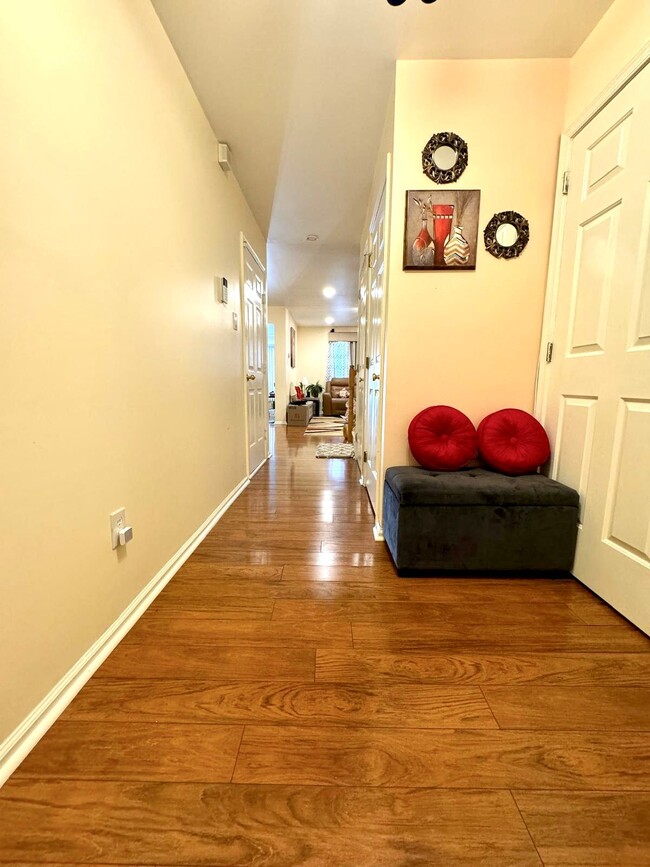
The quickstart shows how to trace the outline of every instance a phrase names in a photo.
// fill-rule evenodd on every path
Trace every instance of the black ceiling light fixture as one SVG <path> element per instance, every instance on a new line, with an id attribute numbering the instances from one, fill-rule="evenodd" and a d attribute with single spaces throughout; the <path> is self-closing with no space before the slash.
<path id="1" fill-rule="evenodd" d="M 405 0 L 387 0 L 388 4 L 395 7 L 403 5 L 405 2 Z M 422 0 L 422 2 L 428 5 L 433 3 L 437 0 Z"/>

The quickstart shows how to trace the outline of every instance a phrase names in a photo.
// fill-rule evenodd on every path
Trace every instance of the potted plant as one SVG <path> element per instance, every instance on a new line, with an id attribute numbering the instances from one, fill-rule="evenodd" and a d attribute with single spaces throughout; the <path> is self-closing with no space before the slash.
<path id="1" fill-rule="evenodd" d="M 309 396 L 316 399 L 319 399 L 321 394 L 324 390 L 319 381 L 317 380 L 315 384 L 310 384 L 306 387 L 306 391 Z"/>

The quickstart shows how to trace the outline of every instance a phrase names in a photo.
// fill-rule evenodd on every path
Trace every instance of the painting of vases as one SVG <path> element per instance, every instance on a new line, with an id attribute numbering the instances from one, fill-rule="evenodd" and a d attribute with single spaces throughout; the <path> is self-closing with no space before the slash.
<path id="1" fill-rule="evenodd" d="M 407 191 L 403 268 L 407 270 L 475 270 L 476 263 L 480 200 L 480 191 L 476 190 Z"/>

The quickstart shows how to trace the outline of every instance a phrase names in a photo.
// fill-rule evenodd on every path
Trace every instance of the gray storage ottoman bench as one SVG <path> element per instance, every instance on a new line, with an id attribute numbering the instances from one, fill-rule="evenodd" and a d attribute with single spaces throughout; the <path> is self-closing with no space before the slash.
<path id="1" fill-rule="evenodd" d="M 386 474 L 384 492 L 384 537 L 400 576 L 426 572 L 568 572 L 573 565 L 578 523 L 578 493 L 565 485 L 538 474 L 511 477 L 483 468 L 446 472 L 432 471 L 410 466 L 388 468 Z"/>

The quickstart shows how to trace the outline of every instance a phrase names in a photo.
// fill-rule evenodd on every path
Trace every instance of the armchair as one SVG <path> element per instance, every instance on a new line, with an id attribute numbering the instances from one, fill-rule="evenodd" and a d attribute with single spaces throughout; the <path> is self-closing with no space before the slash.
<path id="1" fill-rule="evenodd" d="M 326 382 L 325 390 L 323 394 L 323 412 L 324 416 L 336 416 L 345 414 L 346 404 L 349 398 L 340 396 L 340 392 L 345 389 L 349 390 L 349 377 L 343 378 L 334 378 L 330 381 Z"/>

